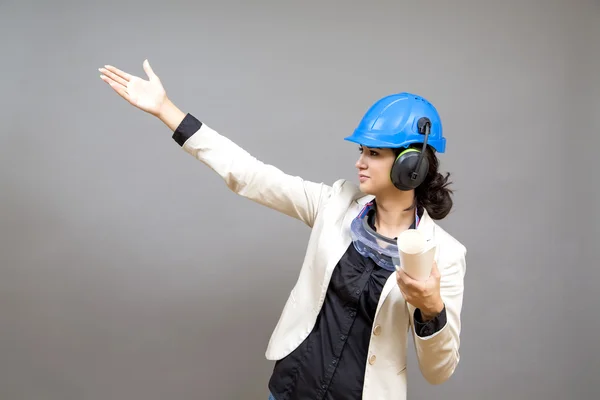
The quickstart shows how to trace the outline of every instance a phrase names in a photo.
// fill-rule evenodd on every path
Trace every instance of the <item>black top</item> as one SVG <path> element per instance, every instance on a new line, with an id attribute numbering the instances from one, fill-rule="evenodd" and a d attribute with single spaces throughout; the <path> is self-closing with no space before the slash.
<path id="1" fill-rule="evenodd" d="M 351 243 L 346 252 L 339 261 L 332 274 L 325 300 L 312 331 L 302 344 L 286 357 L 276 362 L 269 383 L 269 388 L 276 400 L 305 400 L 309 399 L 350 400 L 361 400 L 368 349 L 375 313 L 383 287 L 392 272 L 381 268 L 369 258 L 362 257 Z M 414 316 L 416 334 L 422 337 L 431 335 L 441 329 L 446 323 L 446 312 L 445 307 L 438 316 L 426 323 L 422 322 L 420 311 L 417 309 Z M 173 134 L 173 138 L 181 147 L 203 124 L 188 113 L 183 121 Z M 374 209 L 367 216 L 370 226 L 374 229 Z"/>
<path id="2" fill-rule="evenodd" d="M 361 256 L 351 243 L 333 272 L 324 303 L 312 332 L 298 348 L 285 358 L 276 362 L 268 387 L 276 400 L 304 400 L 308 399 L 347 400 L 361 400 L 369 343 L 376 310 L 383 287 L 392 272 L 382 268 L 369 258 Z M 426 323 L 422 322 L 420 311 L 414 312 L 416 333 L 420 336 L 429 336 L 441 329 L 446 324 L 446 312 L 445 307 L 440 315 Z M 367 217 L 370 227 L 375 229 L 373 222 L 374 213 L 370 212 Z"/>

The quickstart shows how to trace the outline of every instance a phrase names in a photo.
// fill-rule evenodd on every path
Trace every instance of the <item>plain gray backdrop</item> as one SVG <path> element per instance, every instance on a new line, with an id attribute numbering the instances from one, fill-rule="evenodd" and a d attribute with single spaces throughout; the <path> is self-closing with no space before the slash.
<path id="1" fill-rule="evenodd" d="M 413 91 L 430 99 L 441 112 L 448 144 L 440 168 L 453 174 L 455 209 L 441 224 L 468 248 L 460 364 L 454 376 L 442 386 L 429 386 L 418 371 L 411 343 L 409 374 L 409 399 L 599 399 L 600 336 L 598 240 L 599 236 L 598 155 L 600 124 L 600 3 L 592 0 L 415 1 L 121 1 L 0 1 L 0 125 L 0 396 L 1 400 L 265 399 L 272 363 L 263 358 L 267 342 L 301 266 L 309 230 L 299 222 L 234 195 L 213 172 L 179 148 L 161 122 L 129 105 L 100 80 L 98 68 L 108 63 L 145 78 L 141 62 L 147 57 L 174 102 L 264 161 L 308 180 L 330 183 L 339 178 L 356 179 L 357 146 L 344 141 L 373 101 L 394 92 Z"/>

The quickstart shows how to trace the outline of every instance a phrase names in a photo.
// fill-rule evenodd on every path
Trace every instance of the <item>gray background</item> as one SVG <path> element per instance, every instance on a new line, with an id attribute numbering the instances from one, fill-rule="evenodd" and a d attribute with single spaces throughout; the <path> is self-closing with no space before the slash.
<path id="1" fill-rule="evenodd" d="M 98 67 L 108 63 L 143 77 L 142 60 L 148 58 L 176 104 L 240 144 L 258 158 L 307 179 L 330 183 L 341 177 L 355 180 L 356 146 L 343 141 L 373 101 L 392 92 L 413 91 L 430 98 L 441 111 L 448 143 L 441 167 L 453 174 L 456 208 L 441 224 L 469 248 L 460 366 L 447 384 L 430 387 L 419 374 L 412 349 L 409 361 L 409 399 L 563 399 L 600 397 L 595 378 L 600 368 L 599 312 L 596 293 L 600 269 L 594 252 L 600 233 L 596 146 L 600 127 L 600 3 L 586 0 L 285 2 L 195 1 L 54 2 L 5 0 L 0 2 L 1 87 L 0 112 L 0 398 L 4 400 L 209 399 L 265 399 L 272 364 L 264 359 L 266 344 L 301 264 L 309 231 L 300 223 L 232 194 L 212 171 L 181 151 L 161 122 L 127 104 L 99 79 Z"/>

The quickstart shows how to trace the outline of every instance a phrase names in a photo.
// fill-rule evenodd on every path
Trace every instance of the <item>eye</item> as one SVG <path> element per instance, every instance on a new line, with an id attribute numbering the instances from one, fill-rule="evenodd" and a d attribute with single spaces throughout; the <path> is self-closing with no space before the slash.
<path id="1" fill-rule="evenodd" d="M 370 156 L 377 156 L 380 154 L 376 151 L 370 150 L 372 151 L 369 151 Z M 358 151 L 359 149 L 359 153 L 363 153 L 364 150 L 363 147 L 359 146 Z"/>

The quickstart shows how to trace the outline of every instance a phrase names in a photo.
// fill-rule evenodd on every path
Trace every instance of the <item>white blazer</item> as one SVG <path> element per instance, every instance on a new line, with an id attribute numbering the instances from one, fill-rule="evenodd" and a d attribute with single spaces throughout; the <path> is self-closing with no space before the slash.
<path id="1" fill-rule="evenodd" d="M 310 334 L 323 303 L 333 270 L 351 242 L 349 230 L 352 221 L 372 196 L 365 196 L 354 183 L 341 179 L 330 185 L 308 181 L 287 174 L 275 167 L 261 162 L 230 140 L 204 124 L 201 128 L 184 143 L 183 149 L 220 175 L 232 191 L 249 199 L 302 221 L 312 229 L 303 263 L 297 281 L 290 294 L 268 344 L 265 357 L 270 360 L 285 358 Z M 447 322 L 442 329 L 429 337 L 421 338 L 415 334 L 413 322 L 415 308 L 405 301 L 398 287 L 395 273 L 391 274 L 384 286 L 376 311 L 368 352 L 362 399 L 369 400 L 406 399 L 407 342 L 409 331 L 413 337 L 420 370 L 425 379 L 432 384 L 441 384 L 452 375 L 459 361 L 459 352 L 463 287 L 466 264 L 466 248 L 438 225 L 425 212 L 417 229 L 437 244 L 436 259 L 441 276 L 441 294 L 446 306 Z"/>

